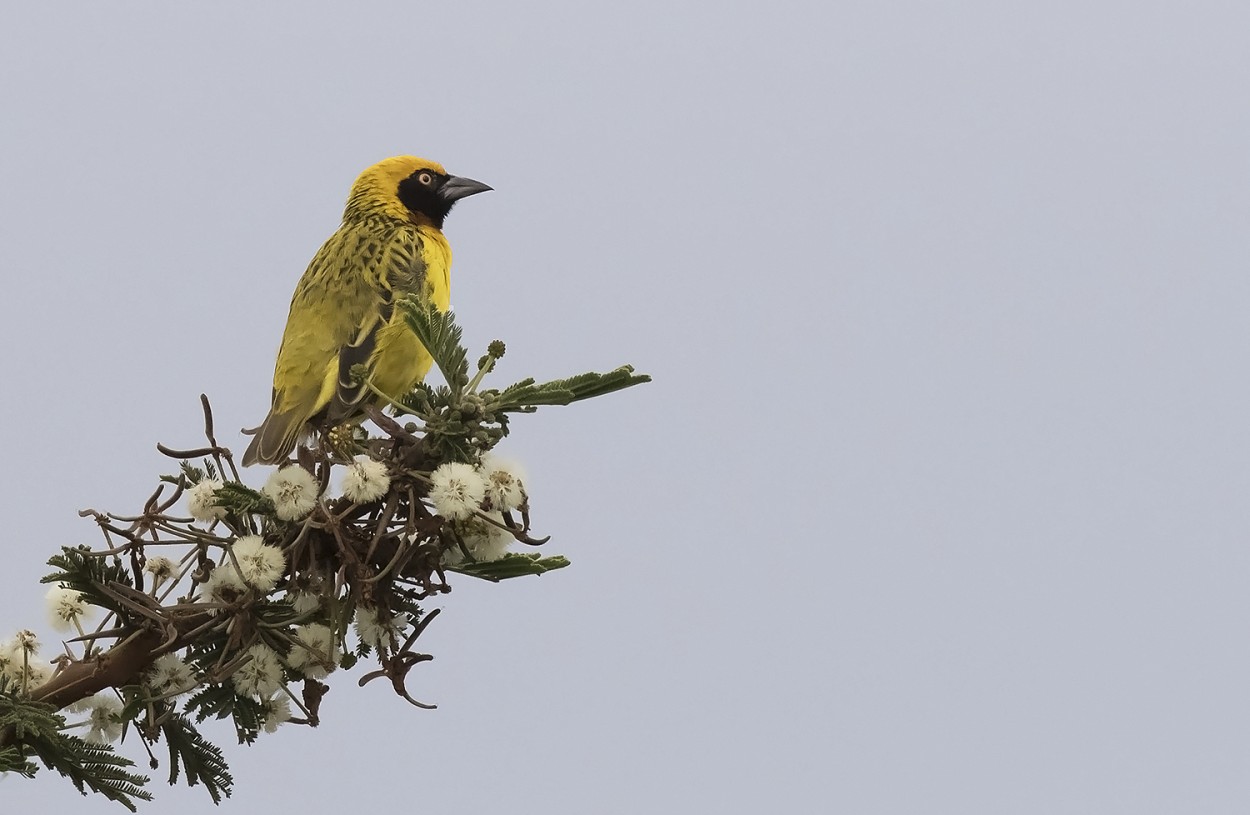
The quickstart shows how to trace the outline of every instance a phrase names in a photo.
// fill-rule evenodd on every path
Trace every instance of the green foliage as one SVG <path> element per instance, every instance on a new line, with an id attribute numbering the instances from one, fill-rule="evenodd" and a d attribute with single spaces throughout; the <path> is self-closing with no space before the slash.
<path id="1" fill-rule="evenodd" d="M 651 381 L 649 376 L 634 373 L 632 366 L 626 365 L 605 374 L 587 373 L 565 379 L 536 384 L 532 378 L 526 379 L 500 391 L 486 391 L 482 396 L 492 398 L 498 410 L 508 412 L 531 412 L 541 405 L 566 405 Z"/>
<path id="2" fill-rule="evenodd" d="M 460 392 L 468 384 L 468 369 L 467 354 L 462 345 L 462 331 L 449 312 L 440 312 L 431 305 L 412 298 L 398 300 L 398 305 L 404 313 L 406 322 L 430 353 L 452 392 Z"/>
<path id="3" fill-rule="evenodd" d="M 417 590 L 409 588 L 400 588 L 395 591 L 390 605 L 392 614 L 406 613 L 413 623 L 419 623 L 425 612 L 418 603 L 419 594 Z"/>
<path id="4" fill-rule="evenodd" d="M 136 812 L 134 799 L 151 800 L 151 795 L 141 788 L 149 778 L 128 771 L 133 762 L 115 753 L 111 746 L 92 743 L 61 731 L 67 722 L 51 705 L 16 698 L 10 694 L 11 688 L 0 687 L 0 732 L 12 732 L 15 737 L 0 750 L 0 771 L 14 771 L 31 778 L 35 774 L 36 766 L 24 757 L 34 754 L 47 767 L 68 778 L 83 795 L 89 789 Z"/>
<path id="5" fill-rule="evenodd" d="M 21 742 L 28 732 L 44 733 L 53 732 L 64 720 L 53 712 L 50 706 L 21 700 L 12 695 L 16 687 L 0 675 L 0 732 L 13 731 L 17 738 L 17 743 L 6 744 L 0 748 L 0 773 L 15 772 L 29 778 L 35 775 L 39 766 L 28 760 L 26 751 L 22 749 Z"/>
<path id="6" fill-rule="evenodd" d="M 104 558 L 94 555 L 87 546 L 62 547 L 61 554 L 53 556 L 46 563 L 59 570 L 42 578 L 40 582 L 62 584 L 83 594 L 90 604 L 105 608 L 117 614 L 123 619 L 128 619 L 130 613 L 124 604 L 118 602 L 116 598 L 101 589 L 115 583 L 130 587 L 134 585 L 132 579 L 121 560 L 115 556 Z"/>
<path id="7" fill-rule="evenodd" d="M 248 696 L 236 695 L 231 710 L 232 721 L 236 730 L 236 735 L 240 744 L 252 744 L 263 728 L 266 710 L 265 706 L 257 700 Z"/>
<path id="8" fill-rule="evenodd" d="M 232 686 L 223 684 L 206 687 L 189 699 L 184 708 L 189 713 L 194 712 L 197 723 L 201 723 L 211 716 L 220 719 L 230 717 L 235 727 L 239 744 L 252 744 L 263 726 L 264 708 L 257 700 L 237 694 Z"/>
<path id="9" fill-rule="evenodd" d="M 502 389 L 475 390 L 477 386 L 504 353 L 504 344 L 497 340 L 491 343 L 486 354 L 479 361 L 477 374 L 469 381 L 466 350 L 461 345 L 462 333 L 451 312 L 442 312 L 413 300 L 400 300 L 407 323 L 427 347 L 447 382 L 447 386 L 432 387 L 423 383 L 401 400 L 401 406 L 425 422 L 424 434 L 427 442 L 446 460 L 473 463 L 509 433 L 507 413 L 531 413 L 542 405 L 566 405 L 651 381 L 649 376 L 635 373 L 628 364 L 607 373 L 589 372 L 572 377 L 539 384 L 531 377 Z"/>
<path id="10" fill-rule="evenodd" d="M 180 771 L 184 773 L 189 787 L 202 782 L 215 804 L 220 804 L 223 797 L 230 797 L 232 790 L 233 780 L 220 749 L 203 738 L 184 714 L 171 714 L 163 721 L 162 730 L 170 755 L 170 772 L 169 781 L 171 785 L 177 783 Z"/>
<path id="11" fill-rule="evenodd" d="M 219 478 L 217 466 L 210 459 L 203 459 L 203 468 L 197 467 L 188 461 L 180 461 L 180 475 L 174 475 L 166 474 L 159 477 L 159 481 L 180 486 L 188 486 L 197 484 L 206 479 L 215 479 Z"/>
<path id="12" fill-rule="evenodd" d="M 510 578 L 531 575 L 540 575 L 544 573 L 569 566 L 571 562 L 562 555 L 543 557 L 536 553 L 509 553 L 496 560 L 483 562 L 467 562 L 446 568 L 451 571 L 484 579 L 495 582 Z"/>
<path id="13" fill-rule="evenodd" d="M 27 760 L 21 750 L 15 746 L 0 747 L 0 773 L 16 773 L 28 778 L 33 778 L 38 769 L 37 765 Z"/>
<path id="14" fill-rule="evenodd" d="M 55 742 L 48 742 L 42 751 L 35 746 L 35 751 L 47 766 L 67 777 L 84 796 L 87 789 L 103 795 L 108 799 L 120 803 L 133 812 L 136 808 L 132 799 L 151 801 L 151 794 L 142 788 L 150 779 L 126 769 L 134 766 L 132 761 L 115 753 L 110 745 L 90 743 L 76 736 L 61 734 Z"/>
<path id="15" fill-rule="evenodd" d="M 180 476 L 168 475 L 164 475 L 159 479 L 167 483 L 194 485 L 206 477 L 205 471 L 195 466 L 188 461 L 184 461 L 180 463 Z"/>
<path id="16" fill-rule="evenodd" d="M 219 506 L 226 508 L 228 512 L 238 515 L 257 514 L 273 514 L 273 505 L 271 500 L 260 492 L 237 481 L 226 481 L 215 493 L 216 501 Z"/>

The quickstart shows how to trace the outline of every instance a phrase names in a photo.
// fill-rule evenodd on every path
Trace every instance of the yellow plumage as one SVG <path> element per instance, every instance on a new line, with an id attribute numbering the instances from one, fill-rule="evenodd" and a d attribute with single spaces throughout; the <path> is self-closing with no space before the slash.
<path id="1" fill-rule="evenodd" d="M 429 354 L 405 323 L 394 301 L 412 294 L 442 310 L 448 309 L 451 249 L 441 230 L 444 218 L 456 200 L 491 188 L 472 180 L 448 175 L 440 164 L 411 156 L 389 158 L 365 170 L 353 185 L 341 225 L 316 254 L 296 287 L 275 368 L 271 409 L 243 456 L 243 464 L 277 463 L 287 458 L 309 424 L 340 422 L 359 414 L 361 403 L 377 397 L 349 375 L 353 365 L 365 364 L 372 387 L 391 397 L 403 396 L 424 377 L 433 363 Z"/>

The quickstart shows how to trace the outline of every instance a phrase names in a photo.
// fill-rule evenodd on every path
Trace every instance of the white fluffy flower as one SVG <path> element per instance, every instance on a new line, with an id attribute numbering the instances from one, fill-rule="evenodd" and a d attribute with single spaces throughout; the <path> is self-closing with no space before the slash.
<path id="1" fill-rule="evenodd" d="M 15 656 L 20 657 L 20 652 L 17 652 L 12 641 L 7 641 L 0 644 L 0 676 L 9 679 L 15 678 L 20 668 L 21 663 L 20 660 L 14 660 Z"/>
<path id="2" fill-rule="evenodd" d="M 40 657 L 28 655 L 23 656 L 20 649 L 9 654 L 7 658 L 0 658 L 0 674 L 24 691 L 28 691 L 42 685 L 52 677 L 55 671 L 55 666 Z"/>
<path id="3" fill-rule="evenodd" d="M 317 623 L 299 626 L 294 633 L 298 642 L 287 655 L 287 664 L 293 669 L 302 673 L 308 677 L 317 679 L 322 678 L 338 667 L 339 651 L 329 626 Z"/>
<path id="4" fill-rule="evenodd" d="M 116 718 L 121 714 L 123 707 L 121 702 L 117 697 L 106 692 L 100 692 L 88 700 L 88 718 L 89 730 L 85 740 L 97 743 L 104 744 L 115 742 L 122 735 L 122 723 Z"/>
<path id="5" fill-rule="evenodd" d="M 18 630 L 12 642 L 19 653 L 24 651 L 28 655 L 34 655 L 38 652 L 40 645 L 37 634 L 29 629 Z"/>
<path id="6" fill-rule="evenodd" d="M 402 640 L 404 631 L 410 623 L 410 617 L 405 613 L 397 614 L 387 621 L 380 620 L 376 609 L 362 608 L 357 609 L 354 622 L 357 634 L 361 641 L 375 648 L 381 648 L 390 644 L 392 640 Z"/>
<path id="7" fill-rule="evenodd" d="M 275 733 L 280 725 L 291 719 L 291 709 L 289 697 L 283 695 L 279 695 L 266 700 L 263 705 L 265 715 L 262 726 L 266 733 Z"/>
<path id="8" fill-rule="evenodd" d="M 231 552 L 244 582 L 264 592 L 272 590 L 285 571 L 285 555 L 278 547 L 265 543 L 260 536 L 251 535 L 239 538 L 231 545 Z M 221 562 L 233 564 L 228 556 Z"/>
<path id="9" fill-rule="evenodd" d="M 158 586 L 173 576 L 177 567 L 176 562 L 167 557 L 161 556 L 153 556 L 148 558 L 142 570 L 153 577 L 154 583 Z"/>
<path id="10" fill-rule="evenodd" d="M 51 587 L 45 595 L 46 609 L 50 623 L 55 630 L 63 632 L 70 631 L 76 622 L 81 623 L 88 612 L 88 607 L 81 593 L 76 590 L 59 585 Z"/>
<path id="11" fill-rule="evenodd" d="M 0 644 L 0 675 L 15 681 L 21 681 L 26 671 L 25 667 L 34 657 L 37 652 L 38 645 L 37 640 L 32 640 L 32 647 L 27 648 L 22 639 L 22 634 L 28 634 L 33 638 L 33 632 L 24 631 Z"/>
<path id="12" fill-rule="evenodd" d="M 174 697 L 182 695 L 195 688 L 198 683 L 192 667 L 175 654 L 167 653 L 157 658 L 146 674 L 147 683 L 158 695 Z"/>
<path id="13" fill-rule="evenodd" d="M 33 631 L 21 630 L 10 640 L 0 643 L 0 674 L 26 692 L 41 685 L 51 678 L 55 670 L 52 664 L 38 657 L 39 642 Z"/>
<path id="14" fill-rule="evenodd" d="M 224 518 L 226 514 L 225 508 L 217 505 L 216 500 L 216 492 L 224 485 L 220 479 L 211 479 L 205 478 L 186 491 L 188 511 L 194 520 L 205 522 L 210 522 L 214 520 Z"/>
<path id="15" fill-rule="evenodd" d="M 355 503 L 367 503 L 377 500 L 386 494 L 390 486 L 390 478 L 385 464 L 366 456 L 358 456 L 347 467 L 343 477 L 342 486 L 344 496 Z"/>
<path id="16" fill-rule="evenodd" d="M 273 590 L 285 571 L 285 556 L 279 548 L 265 543 L 260 536 L 251 535 L 239 538 L 231 546 L 229 552 L 224 554 L 203 585 L 203 591 L 206 599 L 211 602 L 232 603 L 251 587 L 266 593 Z"/>
<path id="17" fill-rule="evenodd" d="M 259 643 L 250 647 L 245 653 L 251 658 L 235 671 L 232 677 L 234 685 L 239 694 L 262 698 L 271 696 L 281 688 L 282 670 L 279 655 L 274 650 L 263 644 Z"/>
<path id="18" fill-rule="evenodd" d="M 237 600 L 248 590 L 238 572 L 227 558 L 213 569 L 209 576 L 202 586 L 204 601 L 228 604 Z M 215 608 L 210 613 L 218 613 Z"/>
<path id="19" fill-rule="evenodd" d="M 13 637 L 0 645 L 0 660 L 20 664 L 25 660 L 37 655 L 40 645 L 36 634 L 32 631 L 25 629 L 18 631 Z"/>
<path id="20" fill-rule="evenodd" d="M 479 562 L 487 562 L 497 560 L 507 554 L 508 547 L 515 538 L 504 529 L 477 516 L 455 522 L 455 527 L 473 559 Z M 455 565 L 463 560 L 463 553 L 456 547 L 444 553 L 444 561 L 449 565 Z M 499 524 L 503 524 L 503 517 L 498 513 L 491 513 L 490 517 Z M 451 558 L 447 557 L 449 553 L 454 553 Z"/>
<path id="21" fill-rule="evenodd" d="M 308 591 L 289 592 L 287 598 L 291 603 L 293 611 L 298 615 L 310 614 L 318 610 L 321 606 L 321 597 L 314 592 Z"/>
<path id="22" fill-rule="evenodd" d="M 481 474 L 472 465 L 450 462 L 441 465 L 431 473 L 431 488 L 429 496 L 436 512 L 445 518 L 452 519 L 460 519 L 468 517 L 478 509 L 486 495 L 486 484 Z"/>
<path id="23" fill-rule="evenodd" d="M 501 511 L 517 509 L 525 502 L 527 495 L 524 483 L 525 473 L 516 462 L 488 455 L 483 457 L 480 471 L 486 483 L 486 494 L 492 509 Z"/>
<path id="24" fill-rule="evenodd" d="M 91 710 L 96 700 L 96 696 L 89 696 L 73 702 L 66 706 L 63 710 L 69 713 L 78 714 L 85 714 Z"/>
<path id="25" fill-rule="evenodd" d="M 308 471 L 299 466 L 287 466 L 272 473 L 261 491 L 274 502 L 277 518 L 289 521 L 304 517 L 315 507 L 318 499 L 318 483 Z"/>

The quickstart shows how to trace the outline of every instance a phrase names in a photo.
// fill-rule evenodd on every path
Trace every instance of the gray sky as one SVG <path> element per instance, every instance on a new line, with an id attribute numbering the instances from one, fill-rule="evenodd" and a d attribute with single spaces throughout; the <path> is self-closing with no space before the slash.
<path id="1" fill-rule="evenodd" d="M 422 713 L 352 673 L 336 677 L 320 730 L 289 727 L 245 750 L 218 728 L 237 780 L 232 806 L 313 811 L 347 802 L 425 812 L 1243 813 L 1250 807 L 1250 501 L 1250 389 L 1246 383 L 1250 188 L 1247 7 L 1237 2 L 867 3 L 463 3 L 435 10 L 411 3 L 340 4 L 334 12 L 225 2 L 195 10 L 157 5 L 9 4 L 0 27 L 0 264 L 9 421 L 0 423 L 10 530 L 0 603 L 0 633 L 42 622 L 43 562 L 58 546 L 98 540 L 76 509 L 136 510 L 168 465 L 153 445 L 198 443 L 200 391 L 211 395 L 225 442 L 264 416 L 274 353 L 294 283 L 337 220 L 355 173 L 389 154 L 418 153 L 497 188 L 456 207 L 447 230 L 456 252 L 452 301 L 475 353 L 496 336 L 509 343 L 498 379 L 562 376 L 631 362 L 657 379 L 645 388 L 517 420 L 505 449 L 529 467 L 538 528 L 573 569 L 500 587 L 460 580 L 423 642 L 438 658 L 420 670 L 414 693 L 441 708 Z M 120 812 L 45 774 L 0 782 L 1 805 Z M 154 784 L 159 807 L 216 812 L 204 793 Z"/>

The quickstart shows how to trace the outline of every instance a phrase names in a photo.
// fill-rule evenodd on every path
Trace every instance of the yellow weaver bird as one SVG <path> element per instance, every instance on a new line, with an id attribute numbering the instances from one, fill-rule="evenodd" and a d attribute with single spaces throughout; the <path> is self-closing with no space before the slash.
<path id="1" fill-rule="evenodd" d="M 344 421 L 360 414 L 362 402 L 377 398 L 370 386 L 395 399 L 409 392 L 427 374 L 433 360 L 394 305 L 396 298 L 412 295 L 444 312 L 448 308 L 451 249 L 441 230 L 446 216 L 456 201 L 492 188 L 480 182 L 447 174 L 441 165 L 411 155 L 386 159 L 366 169 L 352 186 L 341 225 L 319 250 L 296 287 L 275 368 L 271 410 L 255 434 L 242 459 L 243 465 L 279 463 L 287 458 L 302 435 L 317 427 Z M 351 368 L 362 363 L 368 369 L 368 379 L 362 383 L 351 375 Z"/>

